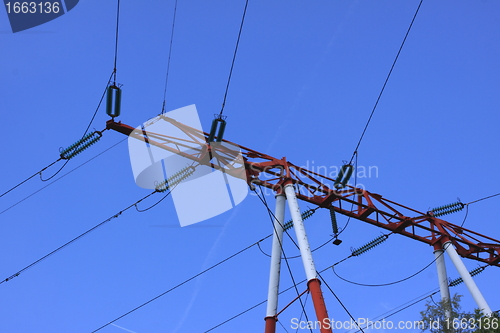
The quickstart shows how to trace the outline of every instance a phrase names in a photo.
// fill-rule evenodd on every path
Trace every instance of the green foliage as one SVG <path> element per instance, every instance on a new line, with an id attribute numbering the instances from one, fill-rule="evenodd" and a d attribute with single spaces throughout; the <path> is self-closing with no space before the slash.
<path id="1" fill-rule="evenodd" d="M 422 332 L 427 331 L 434 333 L 500 333 L 500 320 L 498 314 L 496 313 L 489 317 L 484 315 L 481 311 L 477 309 L 472 313 L 465 312 L 461 311 L 460 300 L 462 296 L 456 294 L 449 300 L 436 303 L 429 301 L 426 304 L 426 309 L 420 312 L 423 325 Z"/>

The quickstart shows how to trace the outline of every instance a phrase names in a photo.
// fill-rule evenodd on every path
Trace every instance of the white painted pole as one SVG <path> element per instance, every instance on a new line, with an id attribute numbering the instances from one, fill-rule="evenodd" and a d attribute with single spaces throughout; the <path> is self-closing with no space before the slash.
<path id="1" fill-rule="evenodd" d="M 306 233 L 296 195 L 292 184 L 286 184 L 284 188 L 294 227 L 306 275 L 308 281 L 307 285 L 313 301 L 317 319 L 320 324 L 320 333 L 332 333 L 332 324 L 330 321 L 321 289 L 315 266 Z"/>
<path id="2" fill-rule="evenodd" d="M 444 255 L 444 250 L 440 249 L 441 250 L 435 250 L 434 253 L 436 260 L 436 264 L 440 289 L 441 299 L 442 301 L 449 300 L 450 300 L 450 294 L 449 290 L 447 272 L 445 264 Z"/>
<path id="3" fill-rule="evenodd" d="M 270 317 L 274 317 L 277 313 L 278 299 L 280 276 L 281 259 L 284 225 L 284 218 L 286 199 L 283 194 L 276 195 L 275 213 L 273 237 L 271 257 L 270 274 L 269 280 L 268 297 L 266 316 L 266 318 Z"/>
<path id="4" fill-rule="evenodd" d="M 295 192 L 292 184 L 287 184 L 284 188 L 290 211 L 292 218 L 298 244 L 300 251 L 306 275 L 308 281 L 316 278 L 316 271 L 310 248 L 307 237 L 300 210 Z"/>
<path id="5" fill-rule="evenodd" d="M 448 283 L 448 278 L 445 264 L 444 255 L 444 250 L 439 249 L 434 251 L 434 255 L 436 260 L 436 264 L 440 289 L 441 301 L 446 302 L 444 301 L 450 302 L 450 295 Z M 447 318 L 450 318 L 451 313 L 450 312 L 451 309 L 446 309 L 445 314 Z"/>
<path id="6" fill-rule="evenodd" d="M 479 309 L 482 310 L 484 315 L 490 316 L 492 312 L 489 306 L 463 263 L 452 243 L 448 240 L 443 246 L 456 268 L 477 304 Z"/>

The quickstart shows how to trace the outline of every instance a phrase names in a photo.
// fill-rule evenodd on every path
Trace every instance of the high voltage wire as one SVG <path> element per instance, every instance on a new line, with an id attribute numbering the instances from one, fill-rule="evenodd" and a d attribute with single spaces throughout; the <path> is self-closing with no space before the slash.
<path id="1" fill-rule="evenodd" d="M 47 179 L 42 179 L 42 173 L 50 167 L 63 159 L 62 157 L 61 157 L 47 166 L 19 183 L 5 192 L 0 195 L 0 198 L 7 194 L 28 181 L 37 175 L 40 175 L 40 179 L 43 181 L 48 181 L 55 177 L 65 167 L 69 161 L 69 158 L 60 169 Z M 87 133 L 91 126 L 101 105 L 104 98 L 106 94 L 107 87 L 114 73 L 112 73 L 107 82 L 103 93 L 94 113 L 81 139 L 83 139 Z"/>
<path id="2" fill-rule="evenodd" d="M 327 287 L 329 290 L 340 304 L 354 323 L 358 326 L 363 333 L 364 333 L 363 329 L 360 326 L 356 320 L 352 315 L 350 312 L 333 290 L 319 272 L 317 272 L 318 275 L 323 282 Z"/>
<path id="3" fill-rule="evenodd" d="M 226 87 L 223 99 L 223 101 L 220 113 L 219 112 L 219 117 L 222 117 L 222 113 L 223 113 L 229 88 L 233 70 L 235 62 L 239 44 L 242 31 L 246 14 L 248 4 L 248 0 L 246 0 L 241 22 L 234 52 L 230 70 Z"/>
<path id="4" fill-rule="evenodd" d="M 493 195 L 492 195 L 476 200 L 473 201 L 465 204 L 465 205 L 469 205 L 481 201 L 495 197 L 500 195 L 500 193 L 498 193 Z"/>
<path id="5" fill-rule="evenodd" d="M 93 331 L 92 333 L 96 332 L 106 327 L 120 319 L 139 309 L 161 297 L 178 288 L 179 287 L 192 280 L 209 271 L 223 263 L 233 258 L 251 248 L 257 244 L 257 243 L 262 241 L 271 236 L 270 235 L 254 243 L 222 260 L 206 269 L 195 275 L 187 279 L 173 287 L 153 298 L 145 302 L 131 310 L 109 322 Z"/>
<path id="6" fill-rule="evenodd" d="M 113 73 L 114 77 L 113 82 L 114 80 L 114 85 L 116 85 L 117 63 L 118 51 L 119 23 L 120 7 L 120 0 L 117 0 L 117 7 L 116 20 L 115 39 L 114 61 Z"/>
<path id="7" fill-rule="evenodd" d="M 93 333 L 98 331 L 107 326 L 128 315 L 172 291 L 197 277 L 205 273 L 218 266 L 224 262 L 238 255 L 265 240 L 274 234 L 271 234 L 255 242 L 241 250 L 211 266 L 205 270 L 193 276 L 173 287 L 153 298 L 145 302 L 131 310 L 100 327 L 92 332 Z M 264 301 L 224 322 L 206 331 L 207 332 L 212 330 L 220 326 L 225 323 L 230 321 L 258 306 L 268 301 Z M 300 284 L 307 281 L 306 279 L 296 283 L 294 281 L 294 285 L 286 289 L 279 293 L 279 295 L 291 289 L 295 288 Z M 333 265 L 336 265 L 353 256 L 348 257 L 343 259 Z M 329 266 L 321 271 L 316 273 L 322 273 L 333 266 Z"/>
<path id="8" fill-rule="evenodd" d="M 115 40 L 114 65 L 113 71 L 107 82 L 106 86 L 96 109 L 83 135 L 82 136 L 82 140 L 87 133 L 95 118 L 104 98 L 106 94 L 107 88 L 113 77 L 115 83 L 116 85 L 116 70 L 118 50 L 118 38 L 119 16 L 120 0 L 118 0 L 117 11 L 116 25 Z M 27 178 L 5 192 L 0 195 L 0 198 L 7 194 L 18 187 L 25 183 L 37 175 L 40 175 L 40 179 L 43 181 L 48 181 L 55 177 L 60 171 L 62 171 L 69 161 L 69 158 L 60 169 L 47 179 L 42 179 L 42 173 L 47 169 L 58 162 L 64 158 L 61 157 L 44 168 Z"/>
<path id="9" fill-rule="evenodd" d="M 71 170 L 66 173 L 53 181 L 24 198 L 12 205 L 0 212 L 0 215 L 6 212 L 19 204 L 23 202 L 34 195 L 48 187 L 71 173 L 76 170 L 103 154 L 107 152 L 118 145 L 119 144 L 128 139 L 126 138 L 125 138 L 98 154 L 83 163 Z"/>
<path id="10" fill-rule="evenodd" d="M 169 74 L 170 64 L 172 49 L 174 33 L 175 24 L 176 20 L 177 2 L 177 0 L 175 0 L 173 18 L 170 40 L 168 56 L 167 65 L 166 75 L 164 91 L 163 99 L 162 112 L 161 110 L 162 115 L 165 112 L 166 96 Z"/>
<path id="11" fill-rule="evenodd" d="M 390 77 L 398 59 L 405 43 L 408 36 L 422 4 L 423 0 L 421 0 L 417 8 L 409 26 L 395 58 L 393 62 L 389 72 L 387 76 L 380 92 L 377 98 L 373 108 L 366 124 L 363 130 L 359 140 L 349 163 L 351 163 L 359 147 L 368 127 L 370 123 L 374 113 L 378 105 Z"/>
<path id="12" fill-rule="evenodd" d="M 312 250 L 310 251 L 313 252 L 314 252 L 320 249 L 331 242 L 336 237 L 331 237 L 329 240 Z M 296 255 L 298 256 L 287 257 L 283 257 L 280 259 L 294 259 L 299 258 L 302 256 L 300 255 Z M 265 256 L 270 257 L 272 256 L 264 252 L 260 246 L 260 244 L 258 244 L 258 247 L 259 249 Z"/>
<path id="13" fill-rule="evenodd" d="M 372 287 L 379 287 L 392 285 L 403 282 L 412 278 L 416 276 L 424 271 L 434 263 L 438 258 L 444 254 L 444 250 L 436 258 L 424 267 L 415 273 L 405 278 L 395 281 L 387 283 L 381 284 L 366 284 L 354 282 L 344 278 L 338 275 L 338 274 L 335 270 L 334 266 L 332 266 L 332 270 L 335 275 L 340 279 L 346 282 L 357 285 L 361 286 Z"/>
<path id="14" fill-rule="evenodd" d="M 184 175 L 180 174 L 175 175 L 166 180 L 166 183 L 169 184 L 170 191 L 161 199 L 157 202 L 148 208 L 142 211 L 137 208 L 138 204 L 146 199 L 156 193 L 163 192 L 163 191 L 157 188 L 156 190 L 142 198 L 100 223 L 76 237 L 49 253 L 30 264 L 19 271 L 13 274 L 9 277 L 1 281 L 0 280 L 0 284 L 7 282 L 16 277 L 21 273 L 30 268 L 74 242 L 91 232 L 105 224 L 115 218 L 119 217 L 122 213 L 126 211 L 132 207 L 135 207 L 137 211 L 142 212 L 146 211 L 156 206 L 168 196 L 171 194 L 171 193 L 179 183 L 193 173 L 184 173 Z M 194 168 L 191 164 L 190 168 Z"/>
<path id="15" fill-rule="evenodd" d="M 439 292 L 439 287 L 432 292 L 412 303 L 400 309 L 398 309 L 400 306 L 389 311 L 388 312 L 392 311 L 396 309 L 397 309 L 399 310 L 395 311 L 384 317 L 383 318 L 375 317 L 374 320 L 376 319 L 380 321 L 388 318 L 422 301 L 429 297 L 431 297 L 435 294 Z M 360 327 L 360 330 L 355 331 L 354 333 L 360 332 L 361 329 Z M 410 301 L 406 303 L 402 305 L 404 305 L 413 301 Z M 344 332 L 346 333 L 352 331 L 350 330 L 348 331 Z M 368 328 L 368 326 L 366 326 L 363 328 Z"/>
<path id="16" fill-rule="evenodd" d="M 205 331 L 203 332 L 205 333 L 213 330 L 237 318 L 247 312 L 267 302 L 267 300 L 265 300 L 243 311 L 224 321 L 216 325 Z M 288 291 L 305 282 L 307 282 L 307 279 L 304 279 L 293 285 L 279 292 L 279 296 L 280 295 Z M 322 273 L 331 268 L 333 266 L 329 266 L 324 269 L 316 273 Z M 348 257 L 334 264 L 335 265 L 336 265 L 344 261 L 350 257 Z M 269 235 L 268 237 L 269 237 L 273 235 Z"/>
<path id="17" fill-rule="evenodd" d="M 107 219 L 103 221 L 74 238 L 52 251 L 13 274 L 8 277 L 0 282 L 0 284 L 7 282 L 18 276 L 23 272 L 34 266 L 44 260 L 71 244 L 80 239 L 91 232 L 102 226 L 113 219 L 118 217 L 124 212 L 156 193 L 158 191 L 154 191 L 135 202 Z"/>

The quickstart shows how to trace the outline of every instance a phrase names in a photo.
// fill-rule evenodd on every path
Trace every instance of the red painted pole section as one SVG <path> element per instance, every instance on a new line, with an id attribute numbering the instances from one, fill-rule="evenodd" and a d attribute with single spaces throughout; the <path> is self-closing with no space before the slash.
<path id="1" fill-rule="evenodd" d="M 308 287 L 310 291 L 314 306 L 317 320 L 319 321 L 321 326 L 320 331 L 322 333 L 332 333 L 330 318 L 329 318 L 320 285 L 320 281 L 317 279 L 312 279 L 308 281 Z"/>
<path id="2" fill-rule="evenodd" d="M 265 320 L 265 333 L 275 333 L 276 331 L 276 326 L 277 318 L 275 317 L 266 317 Z"/>

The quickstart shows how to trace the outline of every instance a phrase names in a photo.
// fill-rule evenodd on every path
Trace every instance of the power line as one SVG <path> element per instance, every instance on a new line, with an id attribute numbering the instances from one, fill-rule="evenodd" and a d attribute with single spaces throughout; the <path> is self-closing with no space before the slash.
<path id="1" fill-rule="evenodd" d="M 500 193 L 496 193 L 498 194 L 491 195 L 477 200 L 470 202 L 464 205 L 468 205 L 479 202 L 480 201 L 485 200 L 490 198 L 495 197 L 500 195 Z"/>
<path id="2" fill-rule="evenodd" d="M 248 0 L 246 0 L 241 22 L 234 52 L 231 66 L 225 91 L 222 105 L 221 110 L 219 114 L 219 117 L 221 117 L 224 110 L 225 105 L 229 87 L 235 62 L 241 35 L 243 27 L 247 9 L 248 4 Z"/>
<path id="3" fill-rule="evenodd" d="M 26 197 L 0 212 L 0 215 L 6 212 L 24 201 L 41 191 L 73 172 L 101 155 L 105 153 L 124 141 L 128 139 L 126 138 L 125 138 L 98 154 L 81 164 L 48 184 L 43 187 L 32 193 Z"/>
<path id="4" fill-rule="evenodd" d="M 228 319 L 209 329 L 203 332 L 205 333 L 209 332 L 231 321 L 257 307 L 267 302 L 267 300 L 265 300 L 251 307 Z"/>
<path id="5" fill-rule="evenodd" d="M 114 85 L 116 85 L 117 62 L 118 51 L 118 47 L 119 27 L 119 22 L 120 4 L 120 0 L 117 0 L 117 7 L 116 20 L 115 39 L 114 61 L 114 65 L 113 72 L 114 77 L 113 82 L 114 80 Z"/>
<path id="6" fill-rule="evenodd" d="M 372 287 L 379 287 L 393 285 L 410 279 L 421 273 L 433 264 L 438 258 L 444 254 L 444 252 L 441 252 L 438 257 L 437 257 L 427 265 L 423 268 L 421 269 L 417 272 L 403 279 L 396 281 L 388 283 L 380 284 L 366 284 L 354 282 L 344 278 L 338 275 L 338 274 L 335 270 L 334 266 L 332 266 L 332 270 L 335 275 L 340 279 L 346 282 L 357 285 L 361 286 Z"/>
<path id="7" fill-rule="evenodd" d="M 351 163 L 354 157 L 354 155 L 357 151 L 359 147 L 369 125 L 383 93 L 397 61 L 404 45 L 412 27 L 420 8 L 422 4 L 423 0 L 421 0 L 417 8 L 409 26 L 395 58 L 388 74 L 372 110 L 368 120 L 366 124 L 352 156 L 350 162 Z"/>
<path id="8" fill-rule="evenodd" d="M 314 252 L 318 250 L 331 242 L 336 237 L 331 237 L 329 240 L 312 250 L 310 251 L 313 252 Z M 290 259 L 294 259 L 299 258 L 302 256 L 300 255 L 296 255 L 298 256 L 287 257 L 283 257 L 280 259 L 286 259 L 284 258 Z M 259 249 L 265 256 L 270 257 L 272 256 L 264 252 L 258 243 L 258 247 Z"/>
<path id="9" fill-rule="evenodd" d="M 170 42 L 168 56 L 167 66 L 165 83 L 163 100 L 162 111 L 162 115 L 165 111 L 166 97 L 166 92 L 167 90 L 169 73 L 171 56 L 173 41 L 175 24 L 176 20 L 177 2 L 177 0 L 175 0 L 173 18 L 172 26 L 171 31 Z"/>
<path id="10" fill-rule="evenodd" d="M 267 300 L 265 300 L 243 311 L 224 321 L 220 323 L 206 331 L 204 331 L 205 333 L 213 330 L 233 320 L 247 312 L 267 302 Z M 297 283 L 279 292 L 279 296 L 280 295 L 290 290 L 303 283 L 307 282 L 307 279 L 303 279 Z M 331 268 L 333 266 L 329 266 L 318 272 L 322 273 Z M 347 257 L 336 263 L 333 265 L 336 265 L 340 263 L 349 258 L 350 257 Z M 273 235 L 270 235 L 265 238 L 267 238 Z"/>
<path id="11" fill-rule="evenodd" d="M 320 278 L 330 291 L 337 300 L 342 307 L 353 321 L 360 329 L 363 333 L 364 333 L 363 329 L 360 326 L 347 308 L 340 299 L 335 293 L 318 271 L 316 272 Z"/>
<path id="12" fill-rule="evenodd" d="M 113 219 L 119 217 L 123 213 L 129 209 L 157 192 L 158 191 L 154 191 L 122 210 L 91 228 L 74 238 L 47 254 L 18 271 L 0 282 L 0 284 L 7 282 L 18 276 L 23 272 L 34 266 L 44 260 L 71 244 L 78 240 L 84 236 L 102 226 Z"/>
<path id="13" fill-rule="evenodd" d="M 112 73 L 108 80 L 105 88 L 94 113 L 87 127 L 80 140 L 80 141 L 84 139 L 84 138 L 91 126 L 98 112 L 106 94 L 107 88 L 111 80 Z M 69 162 L 69 158 L 68 158 L 58 171 L 48 178 L 46 179 L 42 179 L 42 175 L 40 172 L 40 179 L 45 182 L 50 180 L 56 176 L 60 171 L 62 171 Z"/>
<path id="14" fill-rule="evenodd" d="M 37 175 L 41 174 L 44 171 L 61 160 L 61 158 L 59 158 L 59 159 L 53 162 L 44 168 L 24 180 L 8 190 L 0 195 L 0 198 L 7 194 L 13 190 L 20 186 L 31 179 Z"/>
<path id="15" fill-rule="evenodd" d="M 145 302 L 133 309 L 118 317 L 104 325 L 91 332 L 94 333 L 104 328 L 122 318 L 128 315 L 150 303 L 163 296 L 183 285 L 192 280 L 209 271 L 223 263 L 233 258 L 254 246 L 259 242 L 263 241 L 266 238 L 270 237 L 270 235 L 254 243 L 222 260 L 197 274 L 187 279 L 173 287 L 153 298 Z"/>
<path id="16" fill-rule="evenodd" d="M 56 176 L 67 164 L 69 161 L 68 159 L 61 168 L 51 176 L 49 178 L 45 179 L 42 178 L 42 173 L 49 168 L 55 164 L 63 159 L 61 156 L 60 158 L 50 164 L 34 174 L 19 183 L 5 192 L 0 195 L 0 198 L 7 194 L 28 181 L 37 175 L 40 175 L 40 179 L 45 182 L 50 180 Z M 114 73 L 112 73 L 107 82 L 103 93 L 94 113 L 81 139 L 83 139 L 87 133 L 93 122 L 101 105 L 106 93 L 107 87 Z M 1 214 L 6 211 L 2 211 Z M 12 208 L 11 207 L 6 210 Z"/>
<path id="17" fill-rule="evenodd" d="M 429 297 L 431 297 L 440 291 L 438 287 L 437 290 L 435 290 L 429 294 L 410 304 L 396 311 L 391 313 L 383 318 L 375 317 L 374 320 L 376 319 L 380 321 L 388 318 L 422 301 Z M 361 329 L 360 327 L 360 330 L 355 331 L 354 333 L 360 332 Z M 365 328 L 365 329 L 369 327 L 367 326 L 363 327 Z M 346 333 L 349 332 L 351 331 L 346 331 Z M 409 302 L 405 303 L 406 304 Z M 396 309 L 399 307 L 395 308 Z"/>

